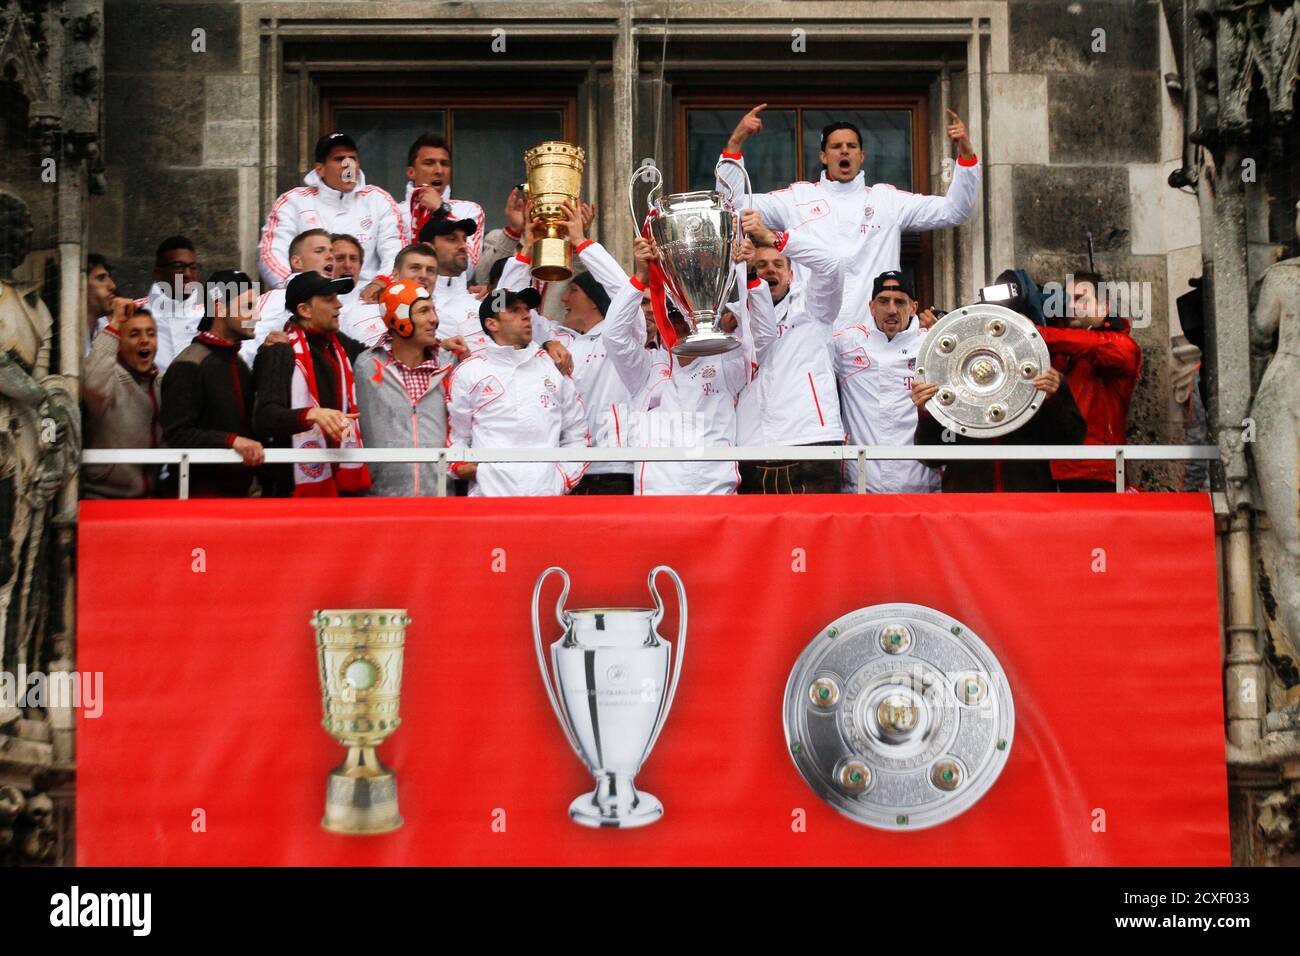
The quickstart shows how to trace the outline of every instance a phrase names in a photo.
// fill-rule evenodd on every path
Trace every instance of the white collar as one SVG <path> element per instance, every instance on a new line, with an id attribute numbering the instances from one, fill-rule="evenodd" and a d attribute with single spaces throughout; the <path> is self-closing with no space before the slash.
<path id="1" fill-rule="evenodd" d="M 826 171 L 822 172 L 819 185 L 832 193 L 851 193 L 855 191 L 860 192 L 865 189 L 865 173 L 861 170 L 850 182 L 842 182 L 834 180 L 827 176 Z"/>

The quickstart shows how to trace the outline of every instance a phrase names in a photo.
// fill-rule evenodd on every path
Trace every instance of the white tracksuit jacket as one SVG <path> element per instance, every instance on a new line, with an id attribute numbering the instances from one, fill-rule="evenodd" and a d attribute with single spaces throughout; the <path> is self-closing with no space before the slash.
<path id="1" fill-rule="evenodd" d="M 485 215 L 481 206 L 476 202 L 452 198 L 450 185 L 444 189 L 442 196 L 443 203 L 456 220 L 469 219 L 474 221 L 476 225 L 475 233 L 467 238 L 467 250 L 469 258 L 468 274 L 472 274 L 479 260 L 483 245 L 485 225 Z M 411 210 L 411 200 L 415 190 L 415 184 L 408 181 L 406 188 L 405 200 L 401 210 L 404 245 L 420 241 L 414 231 Z"/>
<path id="2" fill-rule="evenodd" d="M 900 190 L 886 183 L 867 186 L 862 171 L 849 183 L 836 182 L 822 173 L 819 183 L 795 182 L 785 189 L 754 195 L 754 206 L 771 230 L 809 231 L 843 260 L 845 269 L 844 290 L 838 324 L 870 323 L 869 302 L 873 279 L 882 272 L 899 269 L 901 234 L 907 231 L 924 231 L 960 225 L 968 219 L 977 201 L 981 174 L 977 156 L 968 165 L 958 158 L 947 196 L 924 196 Z M 722 164 L 719 189 L 725 184 L 743 195 L 743 177 L 733 164 Z"/>
<path id="3" fill-rule="evenodd" d="M 545 350 L 533 345 L 521 349 L 489 343 L 461 363 L 453 374 L 449 406 L 449 446 L 489 448 L 493 449 L 587 447 L 588 439 L 585 412 L 572 379 L 562 376 Z M 469 489 L 470 496 L 544 496 L 566 494 L 581 479 L 586 463 L 515 462 L 507 463 L 479 463 Z"/>
<path id="4" fill-rule="evenodd" d="M 776 335 L 764 349 L 756 353 L 757 373 L 740 398 L 740 445 L 794 445 L 843 440 L 844 430 L 841 420 L 831 336 L 833 322 L 839 312 L 843 280 L 843 262 L 811 233 L 778 233 L 778 250 L 802 267 L 799 281 L 775 307 Z"/>
<path id="5" fill-rule="evenodd" d="M 202 285 L 196 284 L 184 301 L 179 302 L 169 297 L 173 287 L 165 282 L 157 282 L 151 287 L 147 297 L 135 300 L 135 305 L 147 307 L 152 314 L 157 328 L 156 351 L 155 361 L 160 373 L 164 372 L 174 357 L 187 347 L 198 333 L 198 326 L 205 313 Z"/>
<path id="6" fill-rule="evenodd" d="M 745 347 L 715 356 L 698 358 L 684 367 L 667 349 L 645 349 L 645 322 L 640 306 L 644 286 L 632 278 L 611 302 L 602 336 L 607 353 L 631 395 L 628 447 L 716 447 L 736 444 L 736 398 L 749 379 L 750 365 Z M 734 494 L 740 477 L 735 461 L 698 461 L 694 462 L 644 462 L 635 464 L 634 478 L 636 494 L 655 495 Z M 774 335 L 770 293 L 761 281 L 750 288 L 749 324 L 755 338 Z M 755 304 L 764 297 L 767 305 Z"/>
<path id="7" fill-rule="evenodd" d="M 918 411 L 910 398 L 917 356 L 926 331 L 914 315 L 909 326 L 895 335 L 891 342 L 869 317 L 867 323 L 840 326 L 833 336 L 841 394 L 841 407 L 847 423 L 850 443 L 865 445 L 914 445 Z M 927 493 L 940 491 L 940 474 L 918 461 L 867 461 L 867 488 L 871 493 Z M 856 462 L 846 461 L 844 490 L 856 491 Z"/>
<path id="8" fill-rule="evenodd" d="M 483 334 L 478 312 L 481 301 L 467 290 L 467 274 L 457 277 L 441 276 L 437 278 L 433 294 L 433 300 L 438 319 L 438 335 L 441 340 L 459 335 L 465 337 L 467 341 Z"/>
<path id="9" fill-rule="evenodd" d="M 282 330 L 289 317 L 285 303 L 285 287 L 262 292 L 253 308 L 256 322 L 254 337 L 242 343 L 240 347 L 240 355 L 249 368 L 253 367 L 257 351 L 270 333 Z M 290 273 L 290 278 L 298 273 Z"/>
<path id="10" fill-rule="evenodd" d="M 627 432 L 629 392 L 621 377 L 608 359 L 604 338 L 607 319 L 598 323 L 585 333 L 579 333 L 534 311 L 532 315 L 535 341 L 558 340 L 570 351 L 574 365 L 572 376 L 577 386 L 586 410 L 592 447 L 626 447 Z M 588 240 L 575 249 L 582 264 L 601 284 L 611 300 L 628 284 L 628 276 L 603 246 Z M 530 278 L 527 263 L 514 255 L 503 269 L 499 287 L 512 291 L 525 287 Z M 633 462 L 592 462 L 587 471 L 591 474 L 633 474 Z"/>
<path id="11" fill-rule="evenodd" d="M 289 247 L 293 239 L 303 231 L 314 228 L 352 235 L 361 243 L 364 255 L 358 284 L 364 288 L 376 275 L 391 273 L 395 257 L 403 246 L 406 233 L 401 211 L 391 196 L 380 187 L 366 185 L 364 173 L 359 174 L 357 186 L 349 192 L 339 192 L 327 186 L 313 169 L 304 179 L 305 186 L 292 189 L 281 195 L 272 207 L 262 233 L 259 255 L 259 272 L 269 288 L 282 288 L 293 272 L 289 262 Z"/>
<path id="12" fill-rule="evenodd" d="M 364 344 L 369 348 L 375 348 L 388 330 L 384 320 L 384 309 L 380 304 L 363 302 L 360 297 L 363 287 L 356 283 L 352 291 L 339 297 L 342 307 L 339 319 L 339 331 L 353 339 Z"/>

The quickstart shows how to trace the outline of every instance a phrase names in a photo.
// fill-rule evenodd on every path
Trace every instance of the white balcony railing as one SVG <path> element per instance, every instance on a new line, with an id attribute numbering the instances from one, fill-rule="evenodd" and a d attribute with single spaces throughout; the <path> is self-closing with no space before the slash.
<path id="1" fill-rule="evenodd" d="M 713 447 L 670 448 L 496 449 L 434 448 L 266 449 L 266 464 L 323 462 L 428 463 L 437 467 L 439 495 L 445 495 L 450 462 L 623 461 L 850 460 L 862 464 L 869 460 L 1105 460 L 1114 462 L 1116 492 L 1125 490 L 1125 469 L 1127 461 L 1168 461 L 1219 460 L 1219 447 L 1211 445 L 1050 445 L 1018 446 L 989 443 L 985 445 L 829 446 Z M 88 449 L 83 452 L 83 465 L 134 464 L 177 465 L 179 499 L 189 498 L 189 470 L 192 465 L 241 464 L 240 455 L 229 449 L 166 449 Z M 857 493 L 866 493 L 866 469 L 857 468 Z"/>

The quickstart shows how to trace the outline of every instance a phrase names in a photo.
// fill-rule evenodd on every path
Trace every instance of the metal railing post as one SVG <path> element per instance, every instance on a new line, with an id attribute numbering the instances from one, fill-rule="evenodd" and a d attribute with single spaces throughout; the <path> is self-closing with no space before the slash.
<path id="1" fill-rule="evenodd" d="M 857 455 L 856 494 L 862 494 L 866 493 L 866 471 L 865 467 L 866 459 L 866 454 L 865 447 L 859 447 Z"/>
<path id="2" fill-rule="evenodd" d="M 178 468 L 178 500 L 184 500 L 189 499 L 190 467 L 189 456 L 182 453 Z"/>
<path id="3" fill-rule="evenodd" d="M 440 497 L 445 497 L 447 493 L 448 467 L 447 454 L 445 450 L 439 450 L 436 464 L 437 474 L 437 485 L 436 494 Z"/>
<path id="4" fill-rule="evenodd" d="M 1124 452 L 1122 448 L 1116 449 L 1115 468 L 1115 474 L 1116 492 L 1121 493 L 1125 491 L 1126 484 L 1125 471 L 1125 463 Z"/>

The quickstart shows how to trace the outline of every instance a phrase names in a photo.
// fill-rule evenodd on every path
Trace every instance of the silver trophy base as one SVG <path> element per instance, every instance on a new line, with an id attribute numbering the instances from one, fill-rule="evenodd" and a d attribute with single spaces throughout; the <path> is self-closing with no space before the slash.
<path id="1" fill-rule="evenodd" d="M 673 354 L 685 357 L 703 357 L 726 353 L 740 346 L 740 342 L 734 335 L 725 332 L 708 330 L 697 330 L 677 342 L 672 348 Z"/>
<path id="2" fill-rule="evenodd" d="M 575 823 L 592 828 L 636 828 L 656 822 L 663 817 L 663 806 L 659 799 L 650 794 L 636 790 L 630 777 L 617 777 L 610 775 L 601 778 L 595 791 L 578 797 L 569 805 L 569 816 Z"/>

